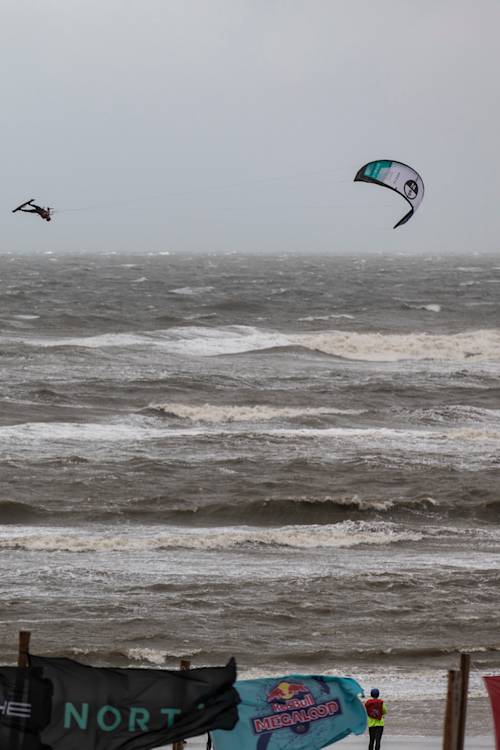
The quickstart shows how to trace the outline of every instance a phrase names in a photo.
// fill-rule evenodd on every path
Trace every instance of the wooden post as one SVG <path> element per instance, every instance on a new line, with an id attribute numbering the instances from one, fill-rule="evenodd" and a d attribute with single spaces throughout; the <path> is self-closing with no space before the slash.
<path id="1" fill-rule="evenodd" d="M 29 664 L 29 651 L 30 637 L 31 635 L 30 631 L 20 631 L 19 634 L 18 657 L 17 663 L 19 668 L 28 668 Z"/>
<path id="2" fill-rule="evenodd" d="M 180 670 L 182 671 L 186 671 L 190 669 L 191 665 L 190 661 L 185 659 L 181 659 L 180 664 Z M 174 742 L 172 746 L 173 750 L 183 750 L 184 745 L 186 741 L 176 741 L 178 742 Z"/>
<path id="3" fill-rule="evenodd" d="M 443 750 L 457 750 L 458 727 L 458 723 L 460 703 L 460 685 L 461 687 L 460 672 L 457 670 L 450 670 L 448 673 L 448 685 L 446 706 L 445 715 L 443 745 Z"/>
<path id="4" fill-rule="evenodd" d="M 456 750 L 463 750 L 464 746 L 466 719 L 468 692 L 470 665 L 470 654 L 460 654 L 460 674 L 461 678 L 460 683 L 460 695 L 457 728 L 457 737 Z"/>
<path id="5" fill-rule="evenodd" d="M 31 633 L 28 631 L 20 631 L 18 638 L 18 649 L 17 666 L 22 669 L 28 669 L 29 665 L 29 646 Z M 9 750 L 22 750 L 25 744 L 25 730 L 12 726 L 10 732 L 8 746 Z M 18 673 L 16 677 L 15 684 L 16 701 L 28 701 L 28 687 L 25 674 Z"/>

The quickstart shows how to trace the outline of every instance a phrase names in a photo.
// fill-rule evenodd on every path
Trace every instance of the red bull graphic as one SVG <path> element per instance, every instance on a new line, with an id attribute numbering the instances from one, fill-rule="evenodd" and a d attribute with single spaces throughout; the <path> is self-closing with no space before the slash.
<path id="1" fill-rule="evenodd" d="M 308 731 L 311 723 L 319 720 L 338 715 L 342 713 L 340 701 L 336 698 L 317 703 L 310 689 L 303 682 L 296 682 L 280 681 L 267 694 L 266 699 L 272 710 L 271 714 L 253 718 L 252 722 L 254 733 L 259 735 L 263 733 L 285 728 L 290 729 L 295 733 L 302 734 Z"/>
<path id="2" fill-rule="evenodd" d="M 363 692 L 362 687 L 354 679 L 322 675 L 289 674 L 278 677 L 237 681 L 235 685 L 241 700 L 238 707 L 239 721 L 232 731 L 216 731 L 211 734 L 216 750 L 297 750 L 320 750 L 352 733 L 363 734 L 367 724 L 367 713 L 359 697 Z"/>
<path id="3" fill-rule="evenodd" d="M 271 703 L 280 701 L 285 702 L 296 698 L 300 699 L 305 695 L 310 693 L 307 687 L 301 682 L 288 682 L 282 681 L 269 692 L 267 696 L 267 701 Z"/>

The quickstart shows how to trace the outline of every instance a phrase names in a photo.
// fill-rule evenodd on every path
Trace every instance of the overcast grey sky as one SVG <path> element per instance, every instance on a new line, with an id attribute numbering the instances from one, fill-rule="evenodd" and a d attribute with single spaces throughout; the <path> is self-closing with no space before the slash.
<path id="1" fill-rule="evenodd" d="M 0 251 L 84 250 L 153 251 L 159 250 L 369 252 L 494 252 L 500 245 L 500 44 L 500 2 L 494 0 L 153 0 L 0 0 L 1 124 Z M 351 180 L 364 161 L 389 157 L 413 165 L 423 177 L 427 195 L 411 222 L 395 231 L 391 227 L 406 211 L 407 204 L 393 192 Z M 10 214 L 12 207 L 31 197 L 60 209 L 93 208 L 59 213 L 50 225 L 31 215 Z"/>

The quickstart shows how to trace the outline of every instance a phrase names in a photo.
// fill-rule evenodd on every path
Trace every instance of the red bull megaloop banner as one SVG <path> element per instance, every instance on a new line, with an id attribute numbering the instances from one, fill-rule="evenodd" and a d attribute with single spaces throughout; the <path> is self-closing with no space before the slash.
<path id="1" fill-rule="evenodd" d="M 365 731 L 367 723 L 366 712 L 358 696 L 364 694 L 361 687 L 354 679 L 326 676 L 293 675 L 277 678 L 266 678 L 236 682 L 235 686 L 240 696 L 241 702 L 238 708 L 239 720 L 232 731 L 215 731 L 211 733 L 215 750 L 233 750 L 236 746 L 240 750 L 315 750 L 335 742 L 352 733 L 361 734 Z"/>

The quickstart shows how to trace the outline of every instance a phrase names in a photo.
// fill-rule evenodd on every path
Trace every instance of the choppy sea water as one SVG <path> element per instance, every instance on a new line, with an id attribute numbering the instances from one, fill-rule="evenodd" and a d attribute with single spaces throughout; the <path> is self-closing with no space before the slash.
<path id="1" fill-rule="evenodd" d="M 376 684 L 397 707 L 402 731 L 419 727 L 438 730 L 443 720 L 433 700 L 444 696 L 446 669 L 456 667 L 460 649 L 473 653 L 471 720 L 476 731 L 490 730 L 481 674 L 500 670 L 500 378 L 500 260 L 492 257 L 243 257 L 236 254 L 189 256 L 163 253 L 144 255 L 0 255 L 0 655 L 5 663 L 15 659 L 16 633 L 21 626 L 33 631 L 33 652 L 67 655 L 98 665 L 176 665 L 182 656 L 197 665 L 221 663 L 234 654 L 242 677 L 293 672 L 330 672 L 355 676 L 368 689 Z"/>

